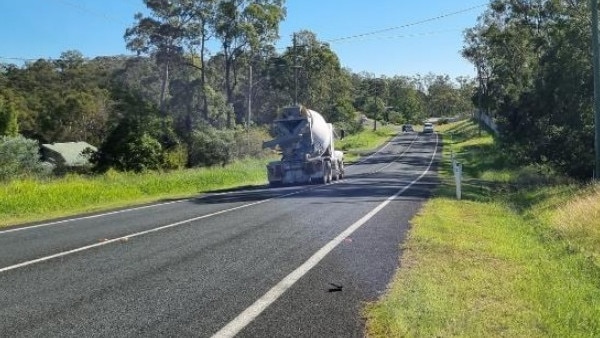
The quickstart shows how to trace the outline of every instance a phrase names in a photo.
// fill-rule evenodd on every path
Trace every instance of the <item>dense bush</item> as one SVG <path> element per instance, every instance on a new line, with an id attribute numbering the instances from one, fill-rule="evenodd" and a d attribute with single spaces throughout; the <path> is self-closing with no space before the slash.
<path id="1" fill-rule="evenodd" d="M 163 168 L 171 170 L 182 169 L 186 167 L 188 162 L 188 151 L 186 145 L 178 145 L 166 150 L 164 154 L 164 163 Z"/>
<path id="2" fill-rule="evenodd" d="M 123 171 L 130 171 L 141 172 L 147 170 L 169 169 L 180 166 L 181 159 L 177 154 L 179 141 L 172 128 L 172 120 L 161 115 L 156 105 L 144 101 L 140 94 L 124 90 L 116 90 L 112 95 L 118 100 L 119 104 L 113 107 L 115 118 L 114 125 L 110 130 L 104 141 L 101 145 L 98 152 L 92 159 L 96 166 L 96 170 L 102 172 L 112 168 Z M 171 152 L 176 153 L 171 156 Z"/>
<path id="3" fill-rule="evenodd" d="M 388 114 L 388 119 L 390 123 L 397 124 L 403 124 L 403 123 L 407 122 L 401 113 L 394 111 L 390 111 Z"/>
<path id="4" fill-rule="evenodd" d="M 131 133 L 119 142 L 105 143 L 99 151 L 92 159 L 96 166 L 97 170 L 103 172 L 111 168 L 123 171 L 128 171 L 141 172 L 147 170 L 155 170 L 163 168 L 164 158 L 162 147 L 158 140 L 147 133 L 143 133 L 140 135 Z"/>
<path id="5" fill-rule="evenodd" d="M 117 168 L 125 171 L 132 170 L 136 172 L 140 172 L 148 170 L 157 170 L 162 168 L 164 161 L 162 147 L 158 140 L 146 133 L 145 133 L 138 137 L 132 137 L 124 143 L 124 152 L 117 162 Z"/>
<path id="6" fill-rule="evenodd" d="M 354 120 L 352 121 L 340 122 L 335 124 L 335 129 L 337 134 L 341 136 L 341 130 L 344 130 L 345 137 L 346 136 L 353 134 L 358 133 L 364 130 L 364 124 L 359 121 Z"/>
<path id="7" fill-rule="evenodd" d="M 198 166 L 212 166 L 218 164 L 224 165 L 232 161 L 234 155 L 233 150 L 235 142 L 235 138 L 234 131 L 230 130 L 219 130 L 215 128 L 207 126 L 201 128 L 194 131 L 191 136 L 191 141 L 189 146 L 188 163 L 191 167 Z"/>
<path id="8" fill-rule="evenodd" d="M 48 174 L 51 169 L 45 167 L 40 160 L 38 141 L 27 139 L 22 136 L 11 137 L 9 136 L 2 136 L 0 139 L 0 180 L 4 181 L 27 176 L 36 176 Z"/>
<path id="9" fill-rule="evenodd" d="M 233 156 L 237 159 L 240 159 L 248 157 L 261 157 L 268 153 L 268 150 L 263 149 L 262 146 L 263 142 L 272 139 L 266 128 L 250 128 L 249 130 L 239 129 L 235 130 L 235 147 Z"/>

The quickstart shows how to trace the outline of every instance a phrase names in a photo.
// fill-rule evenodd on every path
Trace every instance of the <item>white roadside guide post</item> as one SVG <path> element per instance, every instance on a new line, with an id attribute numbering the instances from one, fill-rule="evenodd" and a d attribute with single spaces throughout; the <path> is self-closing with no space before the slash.
<path id="1" fill-rule="evenodd" d="M 458 162 L 453 162 L 453 169 L 455 181 L 456 189 L 456 197 L 459 201 L 461 198 L 461 189 L 462 169 L 462 164 Z"/>
<path id="2" fill-rule="evenodd" d="M 453 170 L 455 180 L 456 192 L 456 197 L 459 201 L 461 198 L 461 190 L 462 170 L 462 164 L 456 161 L 454 155 L 454 153 L 452 147 L 453 139 L 453 135 L 454 134 L 450 133 L 451 141 L 451 163 Z"/>

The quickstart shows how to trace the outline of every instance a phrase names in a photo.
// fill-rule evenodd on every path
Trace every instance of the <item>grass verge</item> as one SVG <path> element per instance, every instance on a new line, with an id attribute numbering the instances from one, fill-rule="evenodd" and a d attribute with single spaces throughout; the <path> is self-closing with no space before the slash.
<path id="1" fill-rule="evenodd" d="M 361 157 L 373 152 L 377 148 L 383 144 L 398 133 L 398 128 L 391 125 L 386 125 L 377 127 L 379 128 L 374 132 L 371 128 L 360 133 L 349 135 L 342 140 L 336 141 L 335 146 L 336 148 L 344 151 L 344 161 L 350 163 L 357 161 Z"/>
<path id="2" fill-rule="evenodd" d="M 444 158 L 440 173 L 442 183 L 435 195 L 412 221 L 412 229 L 403 249 L 401 265 L 385 296 L 377 302 L 366 305 L 367 335 L 372 337 L 453 336 L 481 337 L 498 336 L 541 337 L 554 336 L 559 337 L 600 336 L 600 275 L 598 218 L 591 215 L 600 211 L 594 202 L 600 195 L 600 189 L 594 185 L 586 187 L 548 175 L 542 168 L 511 166 L 507 153 L 503 154 L 490 135 L 477 136 L 477 127 L 469 122 L 461 122 L 437 129 L 444 133 Z M 464 167 L 463 200 L 455 200 L 449 159 L 451 150 Z"/>
<path id="3" fill-rule="evenodd" d="M 266 184 L 265 160 L 252 159 L 234 163 L 223 168 L 219 167 L 183 170 L 165 173 L 151 172 L 140 174 L 110 171 L 104 175 L 93 177 L 70 175 L 60 179 L 41 181 L 32 179 L 13 181 L 0 187 L 0 227 L 10 225 L 88 212 L 92 212 L 168 199 L 182 198 L 209 191 L 224 189 L 247 185 Z"/>

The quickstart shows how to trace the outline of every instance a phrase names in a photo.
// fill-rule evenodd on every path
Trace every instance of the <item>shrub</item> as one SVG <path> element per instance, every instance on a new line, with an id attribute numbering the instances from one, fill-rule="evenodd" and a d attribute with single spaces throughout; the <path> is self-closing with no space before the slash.
<path id="1" fill-rule="evenodd" d="M 40 159 L 38 142 L 19 135 L 15 137 L 3 136 L 0 139 L 0 180 L 4 181 L 29 176 L 47 175 L 51 169 L 43 165 Z"/>
<path id="2" fill-rule="evenodd" d="M 181 169 L 185 168 L 188 162 L 188 151 L 186 146 L 182 145 L 177 145 L 165 151 L 164 156 L 164 162 L 165 160 L 164 167 L 166 169 Z"/>
<path id="3" fill-rule="evenodd" d="M 241 159 L 247 157 L 262 157 L 269 152 L 262 148 L 262 143 L 271 139 L 268 132 L 265 128 L 250 128 L 249 130 L 239 129 L 235 130 L 235 150 L 233 156 L 237 159 Z"/>
<path id="4" fill-rule="evenodd" d="M 147 133 L 137 134 L 133 133 L 127 135 L 117 143 L 112 139 L 114 135 L 111 136 L 94 156 L 92 160 L 96 165 L 96 169 L 102 172 L 107 170 L 111 167 L 121 171 L 130 171 L 141 172 L 147 170 L 151 170 L 162 169 L 164 162 L 164 156 L 162 147 L 158 140 Z"/>
<path id="5" fill-rule="evenodd" d="M 234 131 L 228 130 L 220 130 L 207 126 L 203 126 L 202 129 L 198 129 L 193 132 L 191 138 L 188 161 L 190 166 L 212 166 L 216 164 L 224 165 L 230 162 L 233 158 L 233 150 L 235 142 L 234 135 Z"/>
<path id="6" fill-rule="evenodd" d="M 348 121 L 336 123 L 335 125 L 336 133 L 337 131 L 339 135 L 340 134 L 340 130 L 344 130 L 346 136 L 358 133 L 364 130 L 364 125 L 359 121 L 354 120 L 352 121 Z"/>
<path id="7" fill-rule="evenodd" d="M 158 140 L 146 133 L 145 133 L 138 137 L 133 137 L 124 145 L 125 151 L 119 159 L 118 164 L 121 170 L 132 170 L 136 172 L 140 172 L 148 170 L 156 170 L 161 169 L 164 161 L 162 147 Z"/>
<path id="8" fill-rule="evenodd" d="M 390 111 L 388 114 L 388 118 L 391 123 L 399 125 L 405 123 L 406 121 L 401 113 L 400 113 L 396 111 Z"/>

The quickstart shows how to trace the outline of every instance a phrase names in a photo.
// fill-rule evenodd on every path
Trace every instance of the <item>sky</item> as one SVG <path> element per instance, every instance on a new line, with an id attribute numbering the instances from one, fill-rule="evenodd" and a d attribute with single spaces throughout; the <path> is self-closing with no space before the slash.
<path id="1" fill-rule="evenodd" d="M 356 73 L 366 72 L 376 76 L 410 76 L 429 74 L 446 74 L 453 78 L 460 76 L 474 77 L 475 71 L 473 65 L 461 57 L 464 30 L 476 25 L 477 19 L 486 9 L 488 0 L 286 0 L 287 16 L 280 26 L 280 39 L 276 44 L 281 51 L 291 44 L 292 33 L 302 30 L 310 30 L 316 34 L 318 40 L 328 43 L 340 59 L 342 66 Z M 0 0 L 0 62 L 22 64 L 24 60 L 42 58 L 57 59 L 63 51 L 78 50 L 86 57 L 118 55 L 133 55 L 125 47 L 123 36 L 125 29 L 134 25 L 134 14 L 138 12 L 148 13 L 142 0 Z"/>

